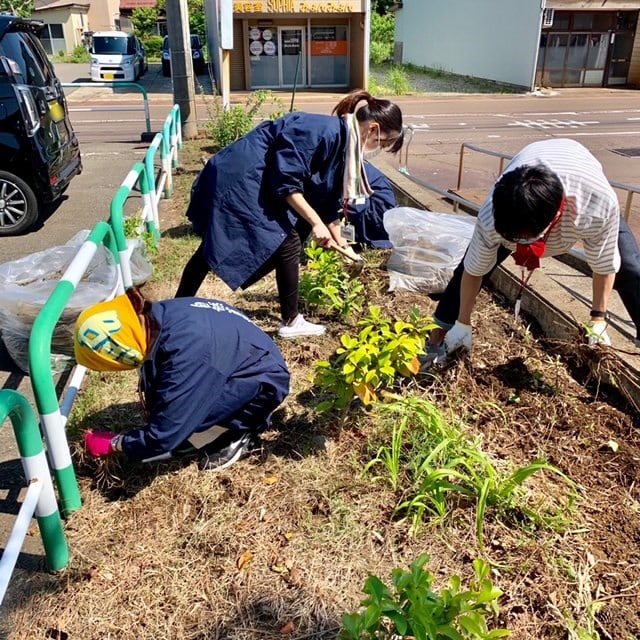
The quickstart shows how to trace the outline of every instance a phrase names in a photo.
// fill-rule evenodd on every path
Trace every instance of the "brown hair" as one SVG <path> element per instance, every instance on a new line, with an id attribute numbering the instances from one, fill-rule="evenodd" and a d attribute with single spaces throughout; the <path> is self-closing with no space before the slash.
<path id="1" fill-rule="evenodd" d="M 358 122 L 373 121 L 379 125 L 382 133 L 393 134 L 392 143 L 387 150 L 393 153 L 399 151 L 403 143 L 403 133 L 402 114 L 400 108 L 394 103 L 388 100 L 375 98 L 365 90 L 357 89 L 346 95 L 334 108 L 332 113 L 341 116 L 350 113 L 355 113 Z M 356 111 L 357 105 L 363 101 L 367 103 Z"/>
<path id="2" fill-rule="evenodd" d="M 134 309 L 135 314 L 148 316 L 151 308 L 151 303 L 137 286 L 132 286 L 125 292 Z"/>

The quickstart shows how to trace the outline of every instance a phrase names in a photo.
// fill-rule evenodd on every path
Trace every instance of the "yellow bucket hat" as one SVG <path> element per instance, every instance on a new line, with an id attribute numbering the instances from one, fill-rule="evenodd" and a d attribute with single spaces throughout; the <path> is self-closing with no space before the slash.
<path id="1" fill-rule="evenodd" d="M 125 294 L 111 300 L 95 304 L 82 312 L 76 321 L 74 333 L 74 346 L 75 356 L 78 363 L 92 370 L 101 371 L 119 371 L 133 369 L 141 365 L 146 354 L 146 336 L 139 319 L 130 301 Z"/>

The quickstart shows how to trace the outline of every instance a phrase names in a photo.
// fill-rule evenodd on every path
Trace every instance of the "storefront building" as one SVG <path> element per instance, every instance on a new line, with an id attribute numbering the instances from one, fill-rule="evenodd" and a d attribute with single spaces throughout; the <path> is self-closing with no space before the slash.
<path id="1" fill-rule="evenodd" d="M 637 71 L 640 58 L 640 41 L 636 41 L 638 10 L 624 10 L 573 11 L 548 8 L 544 11 L 536 73 L 536 85 L 559 87 L 605 87 L 637 84 L 639 79 Z M 636 69 L 634 74 L 632 67 L 634 60 Z"/>
<path id="2" fill-rule="evenodd" d="M 617 87 L 640 88 L 640 31 L 638 27 L 640 0 L 481 0 L 403 0 L 396 4 L 395 37 L 396 62 L 406 62 L 533 90 L 537 87 Z"/>
<path id="3" fill-rule="evenodd" d="M 348 89 L 366 86 L 368 71 L 368 51 L 366 27 L 369 0 L 259 0 L 250 2 L 238 1 L 233 3 L 233 47 L 230 60 L 231 68 L 230 81 L 232 90 L 252 90 L 264 88 L 331 88 Z"/>

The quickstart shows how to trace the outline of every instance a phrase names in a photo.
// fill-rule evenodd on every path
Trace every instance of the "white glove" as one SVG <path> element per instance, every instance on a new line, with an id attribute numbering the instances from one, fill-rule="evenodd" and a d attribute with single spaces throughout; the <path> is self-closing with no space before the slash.
<path id="1" fill-rule="evenodd" d="M 611 346 L 611 341 L 606 331 L 607 323 L 605 320 L 592 320 L 588 322 L 587 338 L 588 346 L 592 346 L 599 344 L 607 346 Z"/>
<path id="2" fill-rule="evenodd" d="M 454 325 L 445 335 L 444 341 L 448 355 L 459 349 L 471 350 L 472 344 L 472 326 L 456 321 Z"/>

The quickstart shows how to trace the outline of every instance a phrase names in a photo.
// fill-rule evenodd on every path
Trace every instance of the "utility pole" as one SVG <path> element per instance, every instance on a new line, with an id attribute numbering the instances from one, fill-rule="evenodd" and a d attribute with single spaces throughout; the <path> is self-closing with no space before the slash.
<path id="1" fill-rule="evenodd" d="M 197 134 L 197 119 L 195 99 L 195 90 L 189 28 L 187 0 L 166 0 L 166 12 L 167 26 L 171 52 L 171 72 L 173 88 L 174 102 L 179 105 L 181 116 L 183 137 L 187 139 L 195 138 Z"/>
<path id="2" fill-rule="evenodd" d="M 233 5 L 232 0 L 204 0 L 205 15 L 207 24 L 209 53 L 213 64 L 214 75 L 218 92 L 222 99 L 223 109 L 228 109 L 230 105 L 230 52 L 233 48 Z"/>

